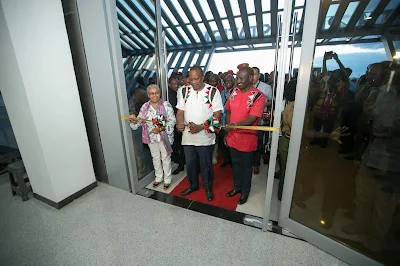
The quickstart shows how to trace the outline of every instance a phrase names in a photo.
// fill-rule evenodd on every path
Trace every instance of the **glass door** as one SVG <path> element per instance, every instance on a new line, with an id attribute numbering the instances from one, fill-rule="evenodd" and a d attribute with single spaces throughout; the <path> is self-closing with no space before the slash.
<path id="1" fill-rule="evenodd" d="M 298 78 L 295 89 L 295 96 L 289 94 L 292 87 L 285 87 L 285 97 L 293 97 L 292 121 L 289 128 L 284 128 L 288 113 L 285 108 L 282 119 L 281 135 L 278 142 L 273 136 L 273 148 L 279 156 L 286 152 L 287 158 L 279 220 L 280 227 L 353 265 L 400 264 L 399 189 L 400 171 L 399 164 L 399 121 L 400 117 L 399 78 L 400 70 L 396 53 L 397 43 L 391 38 L 391 31 L 399 29 L 398 18 L 399 1 L 312 1 L 308 0 L 305 11 L 303 35 Z M 282 83 L 280 75 L 278 82 L 278 100 Z M 277 107 L 275 112 L 280 114 L 281 110 Z M 279 126 L 278 121 L 274 121 L 274 126 Z"/>
<path id="2" fill-rule="evenodd" d="M 148 99 L 147 90 L 147 86 L 151 84 L 158 84 L 165 99 L 165 92 L 167 89 L 164 59 L 165 45 L 161 31 L 161 19 L 157 19 L 157 14 L 161 14 L 161 10 L 155 7 L 160 6 L 159 1 L 154 2 L 150 0 L 137 1 L 125 0 L 116 0 L 116 6 L 117 20 L 121 45 L 126 89 L 126 99 L 122 99 L 128 102 L 129 114 L 138 115 L 141 107 Z M 128 148 L 133 156 L 130 156 L 131 160 L 133 174 L 131 179 L 132 187 L 132 191 L 136 193 L 149 184 L 154 179 L 154 171 L 151 154 L 147 145 L 143 144 L 141 127 L 135 130 L 131 130 L 128 126 L 128 138 L 130 134 L 133 142 L 128 141 Z"/>

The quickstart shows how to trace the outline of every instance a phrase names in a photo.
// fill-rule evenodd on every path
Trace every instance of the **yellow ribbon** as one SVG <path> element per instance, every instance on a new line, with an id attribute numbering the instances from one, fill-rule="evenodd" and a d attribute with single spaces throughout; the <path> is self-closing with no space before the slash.
<path id="1" fill-rule="evenodd" d="M 223 128 L 225 128 L 242 129 L 254 130 L 261 131 L 279 131 L 279 127 L 273 127 L 257 126 L 223 126 Z"/>
<path id="2" fill-rule="evenodd" d="M 256 126 L 255 126 L 223 126 L 223 128 L 243 129 L 253 130 L 262 131 L 279 131 L 279 128 L 275 127 Z M 137 121 L 148 122 L 152 122 L 151 120 L 147 120 L 139 118 L 133 119 Z M 121 116 L 121 119 L 124 120 L 131 120 L 129 117 L 125 116 Z M 186 124 L 185 126 L 187 126 Z"/>
<path id="3" fill-rule="evenodd" d="M 134 118 L 136 119 L 132 119 L 136 121 L 147 122 L 153 122 L 150 120 L 148 120 L 140 118 Z M 121 119 L 124 120 L 131 120 L 130 117 L 125 116 L 121 116 Z"/>

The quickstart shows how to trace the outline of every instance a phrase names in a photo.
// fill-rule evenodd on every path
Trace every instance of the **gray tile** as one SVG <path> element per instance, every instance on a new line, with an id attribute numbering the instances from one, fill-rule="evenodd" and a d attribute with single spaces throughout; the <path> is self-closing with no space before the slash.
<path id="1" fill-rule="evenodd" d="M 8 184 L 1 184 L 0 189 L 0 265 L 164 265 L 339 265 L 346 264 L 305 242 L 271 233 L 263 233 L 261 230 L 234 223 L 128 193 L 124 191 L 102 184 L 92 191 L 60 210 L 56 210 L 34 199 L 24 202 L 20 198 L 11 196 Z"/>

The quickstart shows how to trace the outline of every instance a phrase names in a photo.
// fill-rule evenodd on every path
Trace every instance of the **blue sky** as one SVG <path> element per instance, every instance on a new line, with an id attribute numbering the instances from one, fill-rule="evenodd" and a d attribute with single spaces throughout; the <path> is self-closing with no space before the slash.
<path id="1" fill-rule="evenodd" d="M 314 62 L 315 67 L 322 67 L 322 59 L 325 51 L 335 51 L 339 56 L 339 58 L 346 67 L 350 67 L 353 71 L 352 77 L 358 77 L 365 73 L 367 66 L 372 63 L 379 62 L 387 60 L 385 51 L 382 43 L 373 43 L 369 44 L 349 45 L 323 46 L 317 46 L 315 51 Z M 258 66 L 262 72 L 269 72 L 273 71 L 274 63 L 274 50 L 260 50 L 256 51 L 221 53 L 215 53 L 209 66 L 209 70 L 216 72 L 222 71 L 223 72 L 231 69 L 235 72 L 237 70 L 236 66 L 242 63 L 248 63 L 252 66 Z M 299 67 L 301 48 L 295 48 L 294 58 L 293 63 L 295 69 Z M 329 60 L 327 64 L 328 69 L 336 69 L 337 65 L 335 61 Z M 288 70 L 289 61 L 286 65 Z"/>

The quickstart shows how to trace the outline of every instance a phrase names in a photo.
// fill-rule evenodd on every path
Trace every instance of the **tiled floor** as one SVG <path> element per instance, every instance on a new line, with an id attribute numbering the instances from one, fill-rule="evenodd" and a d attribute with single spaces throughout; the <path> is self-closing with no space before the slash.
<path id="1" fill-rule="evenodd" d="M 0 265 L 38 265 L 42 266 L 73 265 L 347 265 L 306 242 L 270 233 L 264 233 L 260 230 L 145 198 L 102 184 L 87 194 L 60 210 L 56 210 L 34 199 L 24 202 L 20 198 L 11 196 L 7 180 L 1 175 L 0 180 Z"/>
<path id="2" fill-rule="evenodd" d="M 243 205 L 238 205 L 236 211 L 243 213 L 248 214 L 259 217 L 263 217 L 263 215 L 265 204 L 265 198 L 267 179 L 268 165 L 261 164 L 260 171 L 260 175 L 253 175 L 252 182 L 252 187 L 250 196 L 247 203 Z M 170 188 L 168 190 L 164 190 L 162 185 L 154 189 L 151 182 L 146 188 L 154 190 L 165 193 L 170 193 L 186 176 L 186 168 L 185 171 L 180 172 L 178 175 L 173 176 Z M 278 211 L 280 207 L 280 202 L 277 198 L 278 181 L 279 180 L 275 179 L 274 183 L 272 204 L 271 209 L 271 215 L 270 219 L 276 221 L 278 220 Z M 174 169 L 178 166 L 175 164 L 172 169 Z"/>

